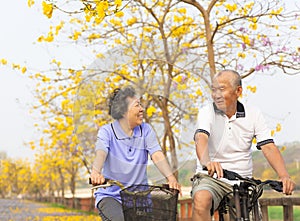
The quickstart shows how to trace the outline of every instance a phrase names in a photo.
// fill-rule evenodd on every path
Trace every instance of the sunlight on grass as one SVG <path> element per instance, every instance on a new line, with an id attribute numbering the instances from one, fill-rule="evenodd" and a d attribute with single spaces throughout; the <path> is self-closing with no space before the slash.
<path id="1" fill-rule="evenodd" d="M 45 207 L 47 208 L 40 208 L 36 211 L 43 213 L 50 213 L 48 214 L 55 213 L 69 213 L 73 212 L 69 209 L 60 208 L 56 207 L 55 208 L 49 207 Z"/>
<path id="2" fill-rule="evenodd" d="M 98 215 L 94 215 L 84 216 L 77 215 L 73 216 L 52 216 L 44 217 L 40 220 L 43 221 L 92 221 L 99 220 L 99 221 L 101 220 Z"/>

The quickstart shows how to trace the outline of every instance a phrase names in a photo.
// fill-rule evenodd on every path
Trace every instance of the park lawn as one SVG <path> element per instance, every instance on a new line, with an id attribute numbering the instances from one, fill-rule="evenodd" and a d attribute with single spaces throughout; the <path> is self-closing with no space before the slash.
<path id="1" fill-rule="evenodd" d="M 268 210 L 269 221 L 282 221 L 283 219 L 283 207 L 281 206 L 270 206 L 269 205 Z M 293 215 L 294 220 L 300 220 L 300 206 L 294 206 L 293 209 Z"/>

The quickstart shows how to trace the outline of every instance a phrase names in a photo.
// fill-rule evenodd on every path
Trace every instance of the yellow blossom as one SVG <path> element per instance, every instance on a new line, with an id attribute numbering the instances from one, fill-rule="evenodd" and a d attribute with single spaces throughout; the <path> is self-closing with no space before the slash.
<path id="1" fill-rule="evenodd" d="M 253 86 L 253 87 L 249 85 L 247 87 L 248 91 L 249 90 L 253 93 L 255 93 L 257 88 L 255 87 L 257 86 Z"/>
<path id="2" fill-rule="evenodd" d="M 115 26 L 122 26 L 122 24 L 120 20 L 112 19 L 111 18 L 110 23 L 113 24 Z"/>
<path id="3" fill-rule="evenodd" d="M 91 41 L 95 39 L 100 38 L 100 34 L 93 33 L 88 36 L 88 40 Z"/>
<path id="4" fill-rule="evenodd" d="M 133 17 L 127 20 L 127 24 L 130 26 L 137 22 L 137 18 L 135 17 Z"/>
<path id="5" fill-rule="evenodd" d="M 81 32 L 77 31 L 74 31 L 72 38 L 74 40 L 78 40 L 78 37 L 81 36 Z"/>
<path id="6" fill-rule="evenodd" d="M 116 7 L 120 7 L 122 4 L 122 0 L 115 0 L 114 2 L 116 6 Z"/>
<path id="7" fill-rule="evenodd" d="M 27 70 L 28 69 L 24 66 L 21 70 L 22 73 L 24 74 Z"/>
<path id="8" fill-rule="evenodd" d="M 115 39 L 115 43 L 120 44 L 121 44 L 121 40 L 119 39 Z"/>
<path id="9" fill-rule="evenodd" d="M 179 13 L 186 14 L 186 8 L 179 8 L 178 11 Z"/>
<path id="10" fill-rule="evenodd" d="M 105 17 L 105 13 L 107 10 L 109 6 L 107 1 L 96 1 L 98 2 L 96 6 L 96 10 L 97 14 L 100 19 Z"/>
<path id="11" fill-rule="evenodd" d="M 276 132 L 282 131 L 281 130 L 281 124 L 278 123 L 276 126 Z"/>
<path id="12" fill-rule="evenodd" d="M 258 29 L 257 28 L 257 24 L 256 23 L 252 23 L 249 25 L 249 29 L 250 28 L 254 30 Z"/>
<path id="13" fill-rule="evenodd" d="M 105 56 L 101 53 L 99 53 L 95 56 L 98 58 L 105 58 Z"/>
<path id="14" fill-rule="evenodd" d="M 150 27 L 143 27 L 143 30 L 147 32 L 151 32 L 152 30 L 152 28 Z"/>
<path id="15" fill-rule="evenodd" d="M 120 18 L 121 17 L 125 16 L 124 15 L 124 12 L 123 11 L 119 11 L 115 13 L 115 16 Z"/>
<path id="16" fill-rule="evenodd" d="M 201 90 L 199 89 L 197 89 L 196 93 L 198 96 L 202 96 L 203 94 Z"/>
<path id="17" fill-rule="evenodd" d="M 30 147 L 33 151 L 35 148 L 35 143 L 32 141 L 30 141 L 29 144 Z"/>
<path id="18" fill-rule="evenodd" d="M 237 4 L 236 3 L 231 5 L 229 4 L 228 4 L 225 6 L 227 10 L 229 10 L 231 12 L 235 11 L 237 8 Z"/>
<path id="19" fill-rule="evenodd" d="M 53 5 L 51 4 L 49 4 L 44 1 L 42 2 L 43 14 L 45 15 L 49 18 L 53 17 L 52 16 L 53 10 Z"/>
<path id="20" fill-rule="evenodd" d="M 281 55 L 280 54 L 279 62 L 282 63 L 284 61 L 284 57 Z"/>
<path id="21" fill-rule="evenodd" d="M 28 7 L 32 7 L 30 6 L 34 5 L 35 1 L 34 3 L 34 0 L 29 0 L 27 1 Z"/>
<path id="22" fill-rule="evenodd" d="M 271 130 L 271 136 L 273 137 L 275 133 L 275 131 L 273 130 Z"/>
<path id="23" fill-rule="evenodd" d="M 249 36 L 245 35 L 243 36 L 242 37 L 242 38 L 245 44 L 249 45 L 250 47 L 251 45 L 251 39 L 250 41 Z"/>
<path id="24" fill-rule="evenodd" d="M 238 57 L 240 57 L 244 59 L 246 57 L 245 53 L 243 53 L 239 52 L 238 55 Z"/>
<path id="25" fill-rule="evenodd" d="M 55 29 L 56 29 L 55 34 L 56 35 L 58 35 L 58 33 L 62 28 L 64 24 L 64 23 L 62 20 L 59 25 L 57 25 Z"/>
<path id="26" fill-rule="evenodd" d="M 20 69 L 20 65 L 18 64 L 14 64 L 13 62 L 12 67 L 14 69 Z"/>
<path id="27" fill-rule="evenodd" d="M 146 113 L 147 111 L 147 116 L 150 117 L 156 112 L 156 108 L 154 106 L 150 106 L 149 108 L 148 106 Z"/>
<path id="28" fill-rule="evenodd" d="M 1 60 L 1 64 L 4 65 L 8 64 L 7 63 L 7 60 L 3 58 Z"/>

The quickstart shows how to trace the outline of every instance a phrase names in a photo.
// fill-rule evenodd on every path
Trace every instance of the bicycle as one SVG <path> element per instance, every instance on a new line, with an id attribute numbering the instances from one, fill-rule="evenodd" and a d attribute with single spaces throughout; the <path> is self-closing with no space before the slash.
<path id="1" fill-rule="evenodd" d="M 121 197 L 122 205 L 125 221 L 135 221 L 139 220 L 148 221 L 156 221 L 160 220 L 169 221 L 176 221 L 177 217 L 177 207 L 179 190 L 170 188 L 168 184 L 156 185 L 137 184 L 126 187 L 118 181 L 109 179 L 105 179 L 105 183 L 100 185 L 94 186 L 90 189 L 105 188 L 109 186 L 116 185 L 120 187 L 120 193 Z M 91 185 L 91 180 L 89 182 Z"/>
<path id="2" fill-rule="evenodd" d="M 235 208 L 235 217 L 232 217 L 237 221 L 250 221 L 250 213 L 252 212 L 253 221 L 259 221 L 260 214 L 259 211 L 259 204 L 258 199 L 262 196 L 264 186 L 268 185 L 274 190 L 278 192 L 282 192 L 282 188 L 283 186 L 282 182 L 274 180 L 268 180 L 262 181 L 257 179 L 244 177 L 240 176 L 239 174 L 232 171 L 227 170 L 223 169 L 224 178 L 231 180 L 237 180 L 241 182 L 238 184 L 234 184 L 233 187 L 232 192 L 230 192 L 225 196 L 223 198 L 217 210 L 219 215 L 219 221 L 224 221 L 224 215 L 228 213 L 229 208 Z M 229 195 L 233 195 L 233 203 L 230 199 Z"/>

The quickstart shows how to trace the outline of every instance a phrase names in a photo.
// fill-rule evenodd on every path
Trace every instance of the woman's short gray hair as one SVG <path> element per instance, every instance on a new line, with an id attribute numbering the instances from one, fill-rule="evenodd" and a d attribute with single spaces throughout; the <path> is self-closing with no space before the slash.
<path id="1" fill-rule="evenodd" d="M 129 86 L 122 89 L 118 88 L 113 91 L 109 98 L 109 115 L 111 115 L 113 119 L 119 120 L 120 119 L 124 117 L 124 115 L 128 110 L 128 102 L 127 98 L 129 97 L 131 98 L 135 97 L 136 93 L 134 89 L 130 86 Z"/>

